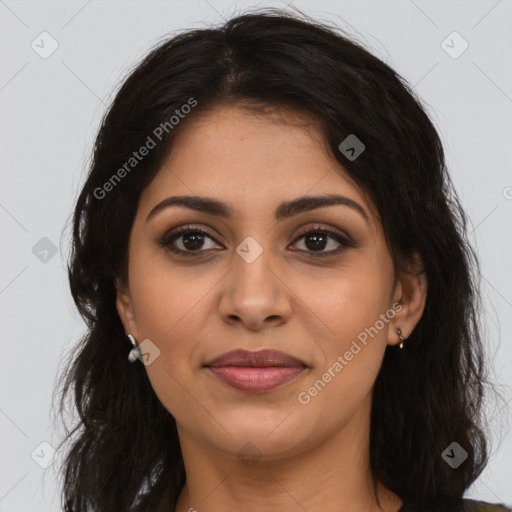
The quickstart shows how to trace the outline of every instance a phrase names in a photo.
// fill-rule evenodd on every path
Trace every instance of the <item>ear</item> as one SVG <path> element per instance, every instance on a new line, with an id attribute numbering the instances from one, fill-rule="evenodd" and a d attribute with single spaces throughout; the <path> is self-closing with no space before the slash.
<path id="1" fill-rule="evenodd" d="M 138 340 L 138 336 L 137 325 L 130 294 L 129 287 L 121 284 L 120 280 L 116 280 L 117 297 L 116 300 L 116 308 L 126 333 L 131 334 Z"/>
<path id="2" fill-rule="evenodd" d="M 390 329 L 388 335 L 388 345 L 396 345 L 400 343 L 400 339 L 395 331 L 396 328 L 401 328 L 403 338 L 408 338 L 419 321 L 423 313 L 425 305 L 427 292 L 428 284 L 422 261 L 417 252 L 410 257 L 408 271 L 399 277 L 393 296 L 393 304 L 399 302 L 402 306 L 400 310 L 396 309 L 396 315 L 390 323 Z"/>

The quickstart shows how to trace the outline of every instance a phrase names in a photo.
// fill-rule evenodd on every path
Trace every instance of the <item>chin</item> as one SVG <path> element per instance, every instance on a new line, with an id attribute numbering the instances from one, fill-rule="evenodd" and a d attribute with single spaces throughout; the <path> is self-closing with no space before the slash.
<path id="1" fill-rule="evenodd" d="M 310 433 L 300 431 L 298 425 L 277 426 L 283 420 L 282 416 L 278 422 L 272 422 L 272 426 L 256 420 L 239 423 L 235 427 L 231 427 L 229 431 L 232 435 L 225 438 L 219 447 L 222 451 L 227 452 L 241 459 L 245 458 L 271 461 L 293 456 L 305 449 L 312 439 Z M 211 439 L 210 441 L 218 444 L 219 439 L 215 440 Z"/>

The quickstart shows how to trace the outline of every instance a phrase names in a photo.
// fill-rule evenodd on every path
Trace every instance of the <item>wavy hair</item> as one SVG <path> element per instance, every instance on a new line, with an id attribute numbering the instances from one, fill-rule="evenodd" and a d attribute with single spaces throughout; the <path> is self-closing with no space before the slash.
<path id="1" fill-rule="evenodd" d="M 141 193 L 158 172 L 180 127 L 216 106 L 236 104 L 262 113 L 268 108 L 288 108 L 310 115 L 319 122 L 327 149 L 354 181 L 367 193 L 377 208 L 396 273 L 408 272 L 411 255 L 420 254 L 429 287 L 423 314 L 401 352 L 388 345 L 373 391 L 370 432 L 370 461 L 372 477 L 397 494 L 412 511 L 443 511 L 445 506 L 462 507 L 462 496 L 483 470 L 489 459 L 483 408 L 487 370 L 480 324 L 480 271 L 477 257 L 467 238 L 467 218 L 448 175 L 441 140 L 423 105 L 407 81 L 339 27 L 282 10 L 265 9 L 236 16 L 219 26 L 185 31 L 157 43 L 127 75 L 101 121 L 87 175 L 78 196 L 72 219 L 72 243 L 67 267 L 72 297 L 88 328 L 70 357 L 59 383 L 60 415 L 65 411 L 65 398 L 71 394 L 78 419 L 73 429 L 67 429 L 64 442 L 70 443 L 62 469 L 63 484 L 62 499 L 66 512 L 152 511 L 164 505 L 173 511 L 186 477 L 175 420 L 159 401 L 141 364 L 130 364 L 126 356 L 131 348 L 116 309 L 116 280 L 127 283 L 128 241 Z M 111 178 L 149 138 L 161 132 L 161 141 L 119 181 Z M 365 143 L 366 150 L 355 160 L 347 159 L 337 147 L 351 133 Z M 455 470 L 443 460 L 442 451 L 455 441 L 468 453 L 467 460 Z M 194 97 L 197 105 L 173 127 L 168 120 Z M 104 197 L 97 191 L 110 189 Z"/>

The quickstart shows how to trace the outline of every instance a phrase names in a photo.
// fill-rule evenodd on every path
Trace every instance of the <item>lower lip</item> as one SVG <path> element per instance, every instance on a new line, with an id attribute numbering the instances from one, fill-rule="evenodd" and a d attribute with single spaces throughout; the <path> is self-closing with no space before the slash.
<path id="1" fill-rule="evenodd" d="M 264 392 L 272 390 L 294 379 L 305 371 L 307 367 L 245 367 L 226 366 L 222 367 L 207 367 L 214 375 L 227 384 L 236 389 L 243 391 L 254 393 Z"/>

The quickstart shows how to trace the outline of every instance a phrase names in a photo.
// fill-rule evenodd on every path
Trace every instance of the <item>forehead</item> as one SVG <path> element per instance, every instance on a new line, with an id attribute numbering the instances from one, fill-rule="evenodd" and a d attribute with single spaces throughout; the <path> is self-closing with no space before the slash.
<path id="1" fill-rule="evenodd" d="M 375 212 L 368 198 L 328 152 L 319 123 L 308 115 L 288 110 L 273 111 L 265 114 L 251 112 L 236 106 L 223 106 L 204 113 L 184 124 L 176 134 L 171 150 L 153 181 L 144 193 L 140 203 L 147 209 L 170 194 L 183 194 L 216 197 L 233 205 L 238 219 L 248 215 L 254 216 L 263 207 L 270 215 L 269 205 L 307 195 L 330 194 L 341 194 L 363 205 L 371 218 Z"/>
<path id="2" fill-rule="evenodd" d="M 228 172 L 232 172 L 234 166 L 240 163 L 245 164 L 237 169 L 237 174 L 247 178 L 256 171 L 259 176 L 282 167 L 283 171 L 294 172 L 287 164 L 293 164 L 304 177 L 314 176 L 333 164 L 323 146 L 323 139 L 318 122 L 305 114 L 289 110 L 275 108 L 264 113 L 252 111 L 242 107 L 233 105 L 216 107 L 185 124 L 182 130 L 178 132 L 174 142 L 173 149 L 166 163 L 178 167 L 188 168 L 187 163 L 196 158 L 204 162 L 214 156 L 207 168 L 214 169 L 217 174 L 224 169 Z M 298 166 L 305 157 L 307 161 Z M 309 166 L 311 162 L 316 163 L 314 167 Z M 274 171 L 275 178 L 280 177 Z"/>

